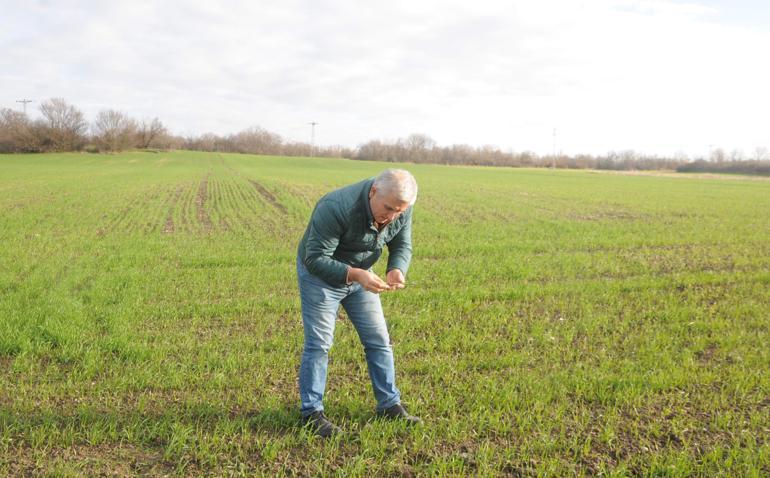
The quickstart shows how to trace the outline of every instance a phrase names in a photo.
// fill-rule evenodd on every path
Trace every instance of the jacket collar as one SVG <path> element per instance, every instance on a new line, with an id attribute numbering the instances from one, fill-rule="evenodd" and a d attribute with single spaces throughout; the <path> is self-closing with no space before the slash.
<path id="1" fill-rule="evenodd" d="M 371 210 L 369 195 L 372 186 L 374 182 L 374 178 L 370 178 L 369 180 L 366 180 L 361 194 L 361 199 L 365 213 L 366 220 L 366 224 L 371 230 L 378 231 L 374 223 L 373 214 Z"/>

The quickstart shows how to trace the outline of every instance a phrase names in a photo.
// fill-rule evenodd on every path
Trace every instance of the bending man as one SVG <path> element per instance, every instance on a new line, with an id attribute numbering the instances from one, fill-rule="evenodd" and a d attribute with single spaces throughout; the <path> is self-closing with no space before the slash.
<path id="1" fill-rule="evenodd" d="M 326 384 L 329 349 L 332 345 L 336 317 L 340 304 L 344 307 L 362 342 L 377 405 L 377 416 L 417 423 L 421 420 L 407 413 L 401 404 L 399 391 L 396 387 L 394 360 L 388 332 L 378 293 L 403 288 L 412 253 L 411 240 L 412 207 L 416 199 L 417 185 L 413 176 L 406 170 L 386 170 L 376 177 L 327 193 L 317 203 L 298 249 L 297 267 L 304 331 L 304 345 L 299 374 L 299 390 L 303 423 L 313 428 L 316 434 L 325 437 L 338 433 L 340 429 L 326 418 L 322 401 Z M 386 280 L 382 280 L 370 269 L 380 257 L 385 244 L 389 250 Z"/>

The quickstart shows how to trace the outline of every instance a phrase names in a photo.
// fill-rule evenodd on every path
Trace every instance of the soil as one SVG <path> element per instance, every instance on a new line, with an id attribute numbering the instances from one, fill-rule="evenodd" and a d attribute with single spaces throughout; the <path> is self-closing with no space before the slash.
<path id="1" fill-rule="evenodd" d="M 165 223 L 164 233 L 173 233 L 175 230 L 175 225 L 173 219 L 173 211 L 181 195 L 184 186 L 180 184 L 177 188 L 171 199 Z"/>
<path id="2" fill-rule="evenodd" d="M 205 208 L 205 204 L 208 199 L 208 182 L 210 174 L 208 172 L 201 181 L 195 201 L 196 209 L 196 214 L 198 221 L 203 227 L 205 231 L 210 231 L 213 226 L 212 222 Z"/>
<path id="3" fill-rule="evenodd" d="M 249 179 L 249 181 L 265 200 L 269 203 L 274 207 L 279 210 L 284 214 L 288 213 L 287 209 L 284 205 L 280 203 L 276 196 L 273 194 L 261 184 L 254 180 Z"/>

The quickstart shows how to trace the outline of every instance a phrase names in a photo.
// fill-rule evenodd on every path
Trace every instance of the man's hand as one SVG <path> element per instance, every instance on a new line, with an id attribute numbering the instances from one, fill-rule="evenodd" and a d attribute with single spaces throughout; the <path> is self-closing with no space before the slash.
<path id="1" fill-rule="evenodd" d="M 405 279 L 403 274 L 401 270 L 397 269 L 393 269 L 388 272 L 386 277 L 387 283 L 391 288 L 391 290 L 403 289 L 405 285 Z"/>
<path id="2" fill-rule="evenodd" d="M 391 286 L 380 278 L 375 274 L 366 270 L 355 268 L 351 268 L 349 271 L 348 276 L 350 280 L 357 282 L 366 290 L 370 292 L 377 293 L 393 290 Z"/>

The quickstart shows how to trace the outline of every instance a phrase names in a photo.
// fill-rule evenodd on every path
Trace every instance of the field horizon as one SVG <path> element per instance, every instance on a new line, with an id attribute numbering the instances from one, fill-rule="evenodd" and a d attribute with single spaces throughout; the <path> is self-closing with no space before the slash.
<path id="1" fill-rule="evenodd" d="M 0 155 L 0 384 L 0 476 L 239 476 L 266 475 L 321 476 L 767 476 L 770 471 L 770 182 L 765 178 L 688 174 L 627 174 L 588 170 L 455 166 L 176 151 L 152 153 Z M 371 176 L 388 167 L 405 167 L 416 176 L 420 189 L 414 211 L 414 255 L 404 291 L 382 294 L 404 403 L 427 423 L 414 429 L 374 419 L 374 401 L 361 345 L 349 320 L 341 312 L 331 352 L 326 414 L 350 433 L 326 442 L 300 428 L 296 379 L 303 341 L 294 263 L 296 248 L 316 200 L 328 191 Z M 374 268 L 384 276 L 385 255 Z"/>

